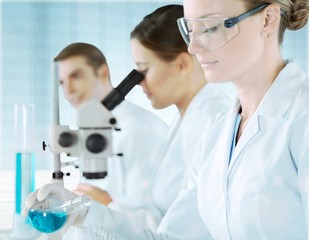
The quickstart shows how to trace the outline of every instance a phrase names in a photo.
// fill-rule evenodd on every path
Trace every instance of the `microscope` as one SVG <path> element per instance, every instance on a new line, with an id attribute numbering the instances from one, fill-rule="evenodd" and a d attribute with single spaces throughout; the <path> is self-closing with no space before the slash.
<path id="1" fill-rule="evenodd" d="M 104 98 L 101 102 L 94 100 L 89 101 L 77 109 L 76 124 L 78 129 L 73 130 L 66 126 L 59 124 L 59 87 L 57 63 L 54 63 L 54 109 L 53 124 L 50 130 L 49 148 L 54 155 L 54 165 L 53 180 L 62 180 L 64 175 L 61 169 L 60 153 L 65 153 L 71 157 L 78 157 L 80 164 L 80 169 L 84 177 L 88 179 L 100 179 L 107 176 L 107 158 L 113 155 L 112 144 L 112 131 L 117 131 L 117 120 L 110 111 L 123 101 L 128 92 L 144 78 L 142 74 L 136 70 L 132 70 L 125 79 Z M 47 145 L 43 140 L 43 151 Z"/>

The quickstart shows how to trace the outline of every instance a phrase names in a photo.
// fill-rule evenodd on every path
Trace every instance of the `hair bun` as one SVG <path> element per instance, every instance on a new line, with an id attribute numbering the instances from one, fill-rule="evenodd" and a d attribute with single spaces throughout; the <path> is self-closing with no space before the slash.
<path id="1" fill-rule="evenodd" d="M 308 0 L 293 0 L 292 3 L 290 10 L 291 11 L 287 13 L 287 29 L 292 30 L 297 30 L 305 26 L 308 21 L 309 13 L 309 4 Z"/>

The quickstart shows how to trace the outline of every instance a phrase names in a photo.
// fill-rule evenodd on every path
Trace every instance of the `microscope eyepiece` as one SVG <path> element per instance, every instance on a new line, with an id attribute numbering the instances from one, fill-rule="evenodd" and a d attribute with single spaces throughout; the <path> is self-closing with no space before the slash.
<path id="1" fill-rule="evenodd" d="M 138 84 L 143 80 L 144 76 L 143 74 L 134 69 L 133 69 L 121 83 L 111 92 L 103 99 L 102 103 L 108 110 L 112 110 L 123 101 L 125 97 L 134 86 Z"/>

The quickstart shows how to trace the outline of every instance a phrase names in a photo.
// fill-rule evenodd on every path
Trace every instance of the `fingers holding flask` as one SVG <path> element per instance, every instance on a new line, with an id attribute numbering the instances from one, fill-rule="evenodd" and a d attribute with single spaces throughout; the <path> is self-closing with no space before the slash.
<path id="1" fill-rule="evenodd" d="M 56 183 L 47 184 L 42 187 L 29 195 L 25 202 L 25 207 L 23 211 L 23 215 L 29 218 L 32 225 L 34 227 L 38 230 L 44 233 L 53 233 L 61 229 L 61 233 L 65 232 L 70 226 L 76 224 L 77 220 L 81 218 L 81 214 L 83 217 L 86 213 L 92 202 L 90 197 L 86 195 L 79 196 L 63 187 L 62 184 Z"/>

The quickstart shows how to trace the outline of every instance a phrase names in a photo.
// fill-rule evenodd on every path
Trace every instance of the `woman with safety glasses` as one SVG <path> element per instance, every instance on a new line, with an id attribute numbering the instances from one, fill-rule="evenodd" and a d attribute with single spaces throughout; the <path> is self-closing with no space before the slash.
<path id="1" fill-rule="evenodd" d="M 103 208 L 97 208 L 96 216 L 91 208 L 86 216 L 85 211 L 74 218 L 85 220 L 84 224 L 89 224 L 91 210 L 93 219 L 101 226 L 117 233 L 125 239 L 181 239 L 185 240 L 226 239 L 307 239 L 309 234 L 309 93 L 308 80 L 302 70 L 294 60 L 283 60 L 280 49 L 285 29 L 296 30 L 302 27 L 307 23 L 309 12 L 308 0 L 271 0 L 267 1 L 255 0 L 184 0 L 185 18 L 179 19 L 178 24 L 184 39 L 188 45 L 189 52 L 196 55 L 203 69 L 207 80 L 214 83 L 232 81 L 237 91 L 237 97 L 228 117 L 216 118 L 206 126 L 198 154 L 192 166 L 189 186 L 182 190 L 165 215 L 156 234 L 146 229 L 140 229 L 119 214 Z M 61 196 L 64 190 L 52 191 Z"/>
<path id="2" fill-rule="evenodd" d="M 187 44 L 189 52 L 196 55 L 204 71 L 205 77 L 209 82 L 216 83 L 231 81 L 236 88 L 237 98 L 232 107 L 224 129 L 218 132 L 220 134 L 217 144 L 211 151 L 201 148 L 199 157 L 200 161 L 195 166 L 198 185 L 198 205 L 202 219 L 214 239 L 308 239 L 309 233 L 309 96 L 308 79 L 295 60 L 283 60 L 280 49 L 286 29 L 296 30 L 307 24 L 309 12 L 309 0 L 270 0 L 266 1 L 258 0 L 237 1 L 233 0 L 184 0 L 185 17 L 178 20 L 178 24 L 183 37 Z M 206 146 L 210 139 L 206 129 L 202 146 Z M 215 124 L 212 128 L 217 129 Z"/>

